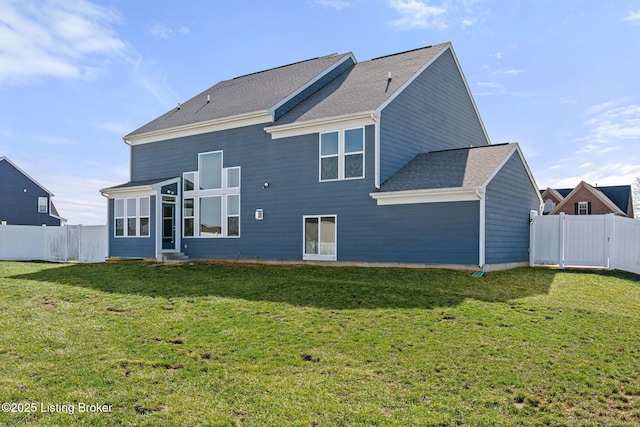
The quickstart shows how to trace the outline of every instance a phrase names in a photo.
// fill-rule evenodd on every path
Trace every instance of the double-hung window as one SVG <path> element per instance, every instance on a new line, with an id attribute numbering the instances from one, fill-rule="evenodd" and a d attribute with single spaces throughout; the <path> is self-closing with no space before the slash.
<path id="1" fill-rule="evenodd" d="M 46 197 L 38 197 L 38 212 L 41 213 L 47 213 L 48 211 L 48 198 Z"/>
<path id="2" fill-rule="evenodd" d="M 323 133 L 320 134 L 320 162 L 319 166 L 320 172 L 320 181 L 327 181 L 342 180 L 364 178 L 364 128 L 356 128 Z"/>
<path id="3" fill-rule="evenodd" d="M 587 202 L 578 202 L 577 205 L 577 215 L 588 215 L 589 213 L 589 203 Z"/>
<path id="4" fill-rule="evenodd" d="M 114 235 L 117 237 L 148 237 L 150 232 L 150 197 L 146 196 L 140 197 L 133 197 L 117 199 L 114 200 Z"/>
<path id="5" fill-rule="evenodd" d="M 207 152 L 198 155 L 198 171 L 183 173 L 183 237 L 240 237 L 240 167 L 223 168 L 223 151 Z"/>

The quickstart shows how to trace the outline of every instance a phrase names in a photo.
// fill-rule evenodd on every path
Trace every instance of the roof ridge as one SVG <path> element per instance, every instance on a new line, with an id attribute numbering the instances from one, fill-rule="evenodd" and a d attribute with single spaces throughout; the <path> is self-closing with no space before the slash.
<path id="1" fill-rule="evenodd" d="M 516 143 L 506 142 L 505 143 L 493 144 L 482 145 L 466 147 L 454 148 L 450 149 L 440 150 L 426 152 L 420 154 L 427 154 L 445 152 L 474 149 L 481 148 L 485 148 L 503 146 L 512 144 Z"/>
<path id="2" fill-rule="evenodd" d="M 385 58 L 391 57 L 408 53 L 413 52 L 420 50 L 433 48 L 433 47 L 438 45 L 430 45 L 422 47 L 421 47 L 408 50 L 400 52 L 390 54 L 370 59 L 369 61 L 373 61 Z M 445 44 L 447 43 L 443 43 L 441 44 Z"/>
<path id="3" fill-rule="evenodd" d="M 341 55 L 337 53 L 333 53 L 328 55 L 312 58 L 295 62 L 288 64 L 275 67 L 255 72 L 250 73 L 232 78 L 231 80 L 235 80 L 246 77 L 275 70 L 295 65 L 316 60 L 323 58 L 327 58 L 336 56 Z"/>

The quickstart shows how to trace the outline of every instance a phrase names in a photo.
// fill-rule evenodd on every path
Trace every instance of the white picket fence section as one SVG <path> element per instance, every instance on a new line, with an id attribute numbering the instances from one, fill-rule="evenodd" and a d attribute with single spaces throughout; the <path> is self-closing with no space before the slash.
<path id="1" fill-rule="evenodd" d="M 57 261 L 104 262 L 108 254 L 107 225 L 97 226 L 67 225 L 63 226 L 31 226 L 1 225 L 0 230 L 0 260 L 32 260 Z"/>
<path id="2" fill-rule="evenodd" d="M 623 270 L 640 274 L 640 221 L 613 215 L 564 215 L 566 214 L 541 216 L 531 213 L 530 266 L 550 265 L 556 265 L 561 268 L 570 267 L 594 267 Z"/>

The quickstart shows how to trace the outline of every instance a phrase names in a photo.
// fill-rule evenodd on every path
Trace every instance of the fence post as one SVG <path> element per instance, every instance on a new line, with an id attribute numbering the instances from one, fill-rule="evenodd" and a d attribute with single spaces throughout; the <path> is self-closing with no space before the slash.
<path id="1" fill-rule="evenodd" d="M 564 269 L 565 242 L 565 213 L 561 212 L 559 215 L 559 243 L 558 254 L 559 260 L 558 264 L 560 269 Z"/>
<path id="2" fill-rule="evenodd" d="M 605 244 L 605 251 L 607 259 L 607 267 L 609 270 L 613 270 L 615 265 L 615 246 L 614 242 L 615 236 L 615 217 L 613 213 L 611 213 L 606 215 L 605 224 L 605 235 L 606 239 Z"/>
<path id="3" fill-rule="evenodd" d="M 535 254 L 536 248 L 535 244 L 536 236 L 536 224 L 535 220 L 538 214 L 536 210 L 530 210 L 530 221 L 529 219 L 530 226 L 530 236 L 529 259 L 529 263 L 530 267 L 534 267 L 535 263 Z"/>

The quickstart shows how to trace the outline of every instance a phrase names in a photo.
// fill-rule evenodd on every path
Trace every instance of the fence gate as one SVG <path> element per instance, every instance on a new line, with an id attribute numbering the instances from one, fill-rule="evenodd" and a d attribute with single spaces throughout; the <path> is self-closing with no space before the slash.
<path id="1" fill-rule="evenodd" d="M 613 215 L 588 215 L 582 216 L 565 214 L 540 216 L 532 212 L 531 218 L 530 253 L 530 266 L 549 265 L 557 265 L 561 268 L 568 267 L 595 267 L 624 270 L 640 274 L 640 221 Z"/>
<path id="2" fill-rule="evenodd" d="M 564 229 L 565 233 L 564 244 L 565 248 L 564 253 L 564 265 L 569 266 L 609 267 L 609 254 L 610 228 L 606 216 L 604 218 L 586 215 L 582 216 L 564 216 Z"/>

